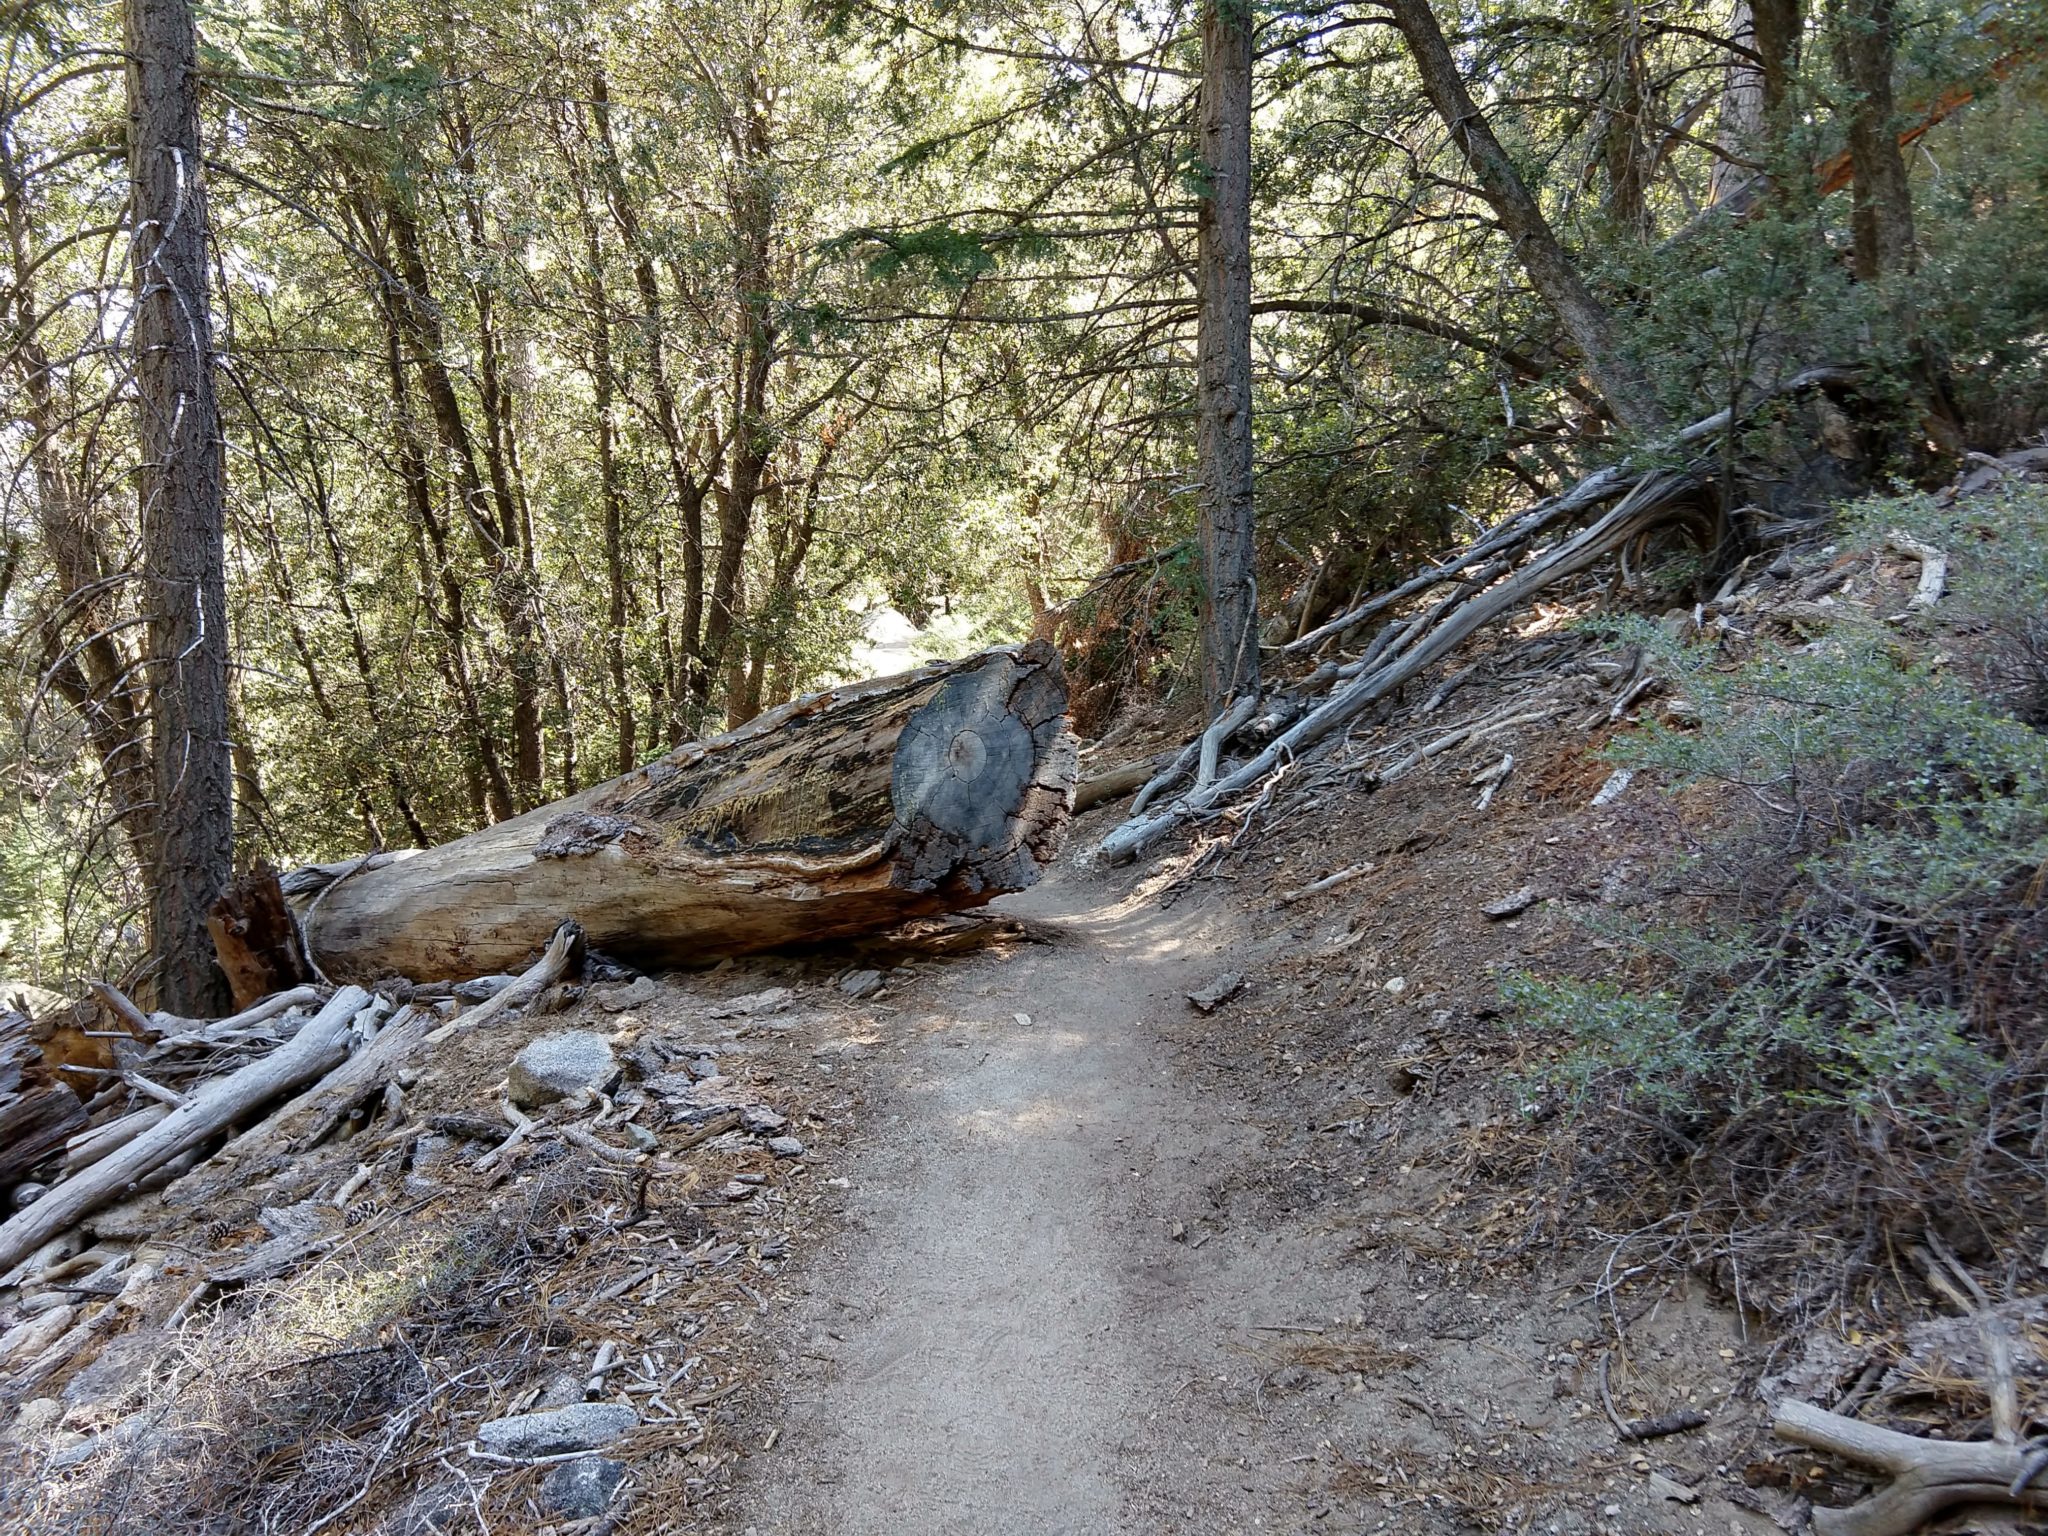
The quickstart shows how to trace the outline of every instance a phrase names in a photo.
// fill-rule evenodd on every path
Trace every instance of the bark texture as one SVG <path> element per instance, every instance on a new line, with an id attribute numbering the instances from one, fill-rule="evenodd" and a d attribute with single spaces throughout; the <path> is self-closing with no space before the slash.
<path id="1" fill-rule="evenodd" d="M 1035 642 L 803 698 L 710 742 L 693 745 L 579 795 L 419 855 L 295 873 L 285 885 L 302 907 L 313 959 L 338 979 L 398 973 L 422 980 L 466 977 L 521 967 L 567 919 L 579 923 L 594 947 L 643 964 L 682 963 L 877 930 L 917 916 L 970 907 L 1033 883 L 1061 840 L 1073 791 L 1077 754 L 1066 720 L 1066 684 L 1052 646 Z"/>
<path id="2" fill-rule="evenodd" d="M 1895 0 L 1829 0 L 1828 27 L 1837 70 L 1852 97 L 1845 105 L 1848 149 L 1852 170 L 1852 223 L 1856 274 L 1866 282 L 1913 269 L 1915 237 L 1910 191 L 1897 133 L 1893 75 L 1899 22 Z"/>
<path id="3" fill-rule="evenodd" d="M 1200 513 L 1203 562 L 1202 673 L 1205 706 L 1213 719 L 1232 698 L 1256 693 L 1259 687 L 1254 532 L 1251 367 L 1250 128 L 1252 85 L 1252 27 L 1248 0 L 1208 0 L 1202 17 L 1201 152 L 1209 185 L 1198 216 L 1197 442 L 1202 478 Z"/>
<path id="4" fill-rule="evenodd" d="M 203 1016 L 225 1011 L 229 990 L 215 963 L 205 914 L 233 872 L 233 781 L 229 738 L 221 437 L 214 383 L 207 278 L 208 225 L 200 156 L 195 22 L 188 0 L 130 0 L 125 9 L 133 250 L 135 387 L 141 437 L 141 531 L 148 627 L 157 844 L 150 877 L 150 923 L 159 1000 L 171 1012 Z"/>
<path id="5" fill-rule="evenodd" d="M 0 1192 L 26 1177 L 35 1166 L 59 1152 L 72 1135 L 86 1126 L 86 1116 L 76 1093 L 46 1070 L 41 1050 L 32 1037 L 30 1019 L 13 1009 L 0 1009 Z"/>
<path id="6" fill-rule="evenodd" d="M 1613 335 L 1610 317 L 1563 248 L 1530 191 L 1467 88 L 1428 0 L 1388 0 L 1388 5 L 1414 59 L 1425 92 L 1472 171 L 1502 227 L 1512 241 L 1533 288 L 1557 316 L 1580 353 L 1594 385 L 1617 420 L 1633 430 L 1652 430 L 1663 420 L 1646 377 L 1622 355 Z"/>

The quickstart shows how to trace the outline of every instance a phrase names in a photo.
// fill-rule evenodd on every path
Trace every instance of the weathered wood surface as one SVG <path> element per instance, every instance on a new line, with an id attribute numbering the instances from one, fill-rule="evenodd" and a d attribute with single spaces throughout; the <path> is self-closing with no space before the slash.
<path id="1" fill-rule="evenodd" d="M 1059 848 L 1073 795 L 1077 750 L 1066 720 L 1067 689 L 1056 651 L 1037 641 L 804 697 L 719 738 L 686 747 L 620 778 L 430 851 L 289 875 L 284 889 L 299 905 L 313 961 L 339 981 L 397 973 L 420 981 L 464 978 L 523 967 L 566 919 L 579 923 L 594 948 L 639 963 L 683 963 L 875 931 L 915 917 L 966 908 L 1032 884 Z"/>
<path id="2" fill-rule="evenodd" d="M 125 1194 L 134 1184 L 175 1157 L 225 1131 L 273 1099 L 319 1077 L 347 1057 L 346 1034 L 357 1013 L 372 1004 L 368 992 L 345 986 L 283 1046 L 240 1070 L 202 1085 L 160 1121 L 0 1224 L 0 1273 L 9 1270 L 51 1238 Z"/>
<path id="3" fill-rule="evenodd" d="M 0 1009 L 0 1192 L 22 1179 L 37 1165 L 63 1148 L 71 1136 L 86 1125 L 86 1116 L 77 1094 L 46 1070 L 41 1049 L 32 1038 L 32 1022 L 21 1012 Z"/>
<path id="4" fill-rule="evenodd" d="M 296 921 L 283 894 L 276 872 L 264 864 L 236 879 L 208 908 L 207 923 L 221 967 L 229 982 L 236 1010 L 246 1009 L 266 997 L 316 979 L 301 954 Z"/>

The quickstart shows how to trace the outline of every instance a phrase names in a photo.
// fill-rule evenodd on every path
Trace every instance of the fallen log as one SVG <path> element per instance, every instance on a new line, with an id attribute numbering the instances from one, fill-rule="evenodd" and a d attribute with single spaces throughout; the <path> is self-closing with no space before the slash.
<path id="1" fill-rule="evenodd" d="M 1066 718 L 1067 689 L 1055 649 L 1038 641 L 807 696 L 711 741 L 690 745 L 615 780 L 433 850 L 287 876 L 284 891 L 299 904 L 311 960 L 338 981 L 398 973 L 422 982 L 521 969 L 566 920 L 579 924 L 595 949 L 642 964 L 685 963 L 880 930 L 912 918 L 969 907 L 1032 884 L 1059 847 L 1073 795 L 1077 756 Z"/>

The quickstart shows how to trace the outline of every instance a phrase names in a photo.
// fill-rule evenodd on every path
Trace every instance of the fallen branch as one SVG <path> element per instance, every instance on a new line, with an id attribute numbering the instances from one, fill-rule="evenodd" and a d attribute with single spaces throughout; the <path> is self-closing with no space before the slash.
<path id="1" fill-rule="evenodd" d="M 582 939 L 581 929 L 573 922 L 565 921 L 556 930 L 542 956 L 510 985 L 426 1036 L 427 1043 L 437 1044 L 457 1034 L 470 1032 L 534 1001 L 566 973 Z"/>
<path id="2" fill-rule="evenodd" d="M 1909 608 L 1931 607 L 1940 600 L 1946 586 L 1948 559 L 1943 551 L 1899 529 L 1893 529 L 1887 535 L 1887 546 L 1896 552 L 1921 563 L 1921 571 L 1915 594 L 1909 601 Z"/>
<path id="3" fill-rule="evenodd" d="M 1354 865 L 1322 878 L 1306 886 L 1284 894 L 1279 899 L 1279 906 L 1288 906 L 1312 896 L 1332 889 L 1364 874 L 1372 872 L 1375 867 L 1371 862 Z"/>
<path id="4" fill-rule="evenodd" d="M 352 986 L 341 988 L 293 1038 L 266 1057 L 194 1090 L 184 1103 L 135 1138 L 0 1225 L 0 1273 L 9 1270 L 51 1238 L 130 1191 L 131 1187 L 272 1099 L 320 1075 L 337 1062 L 344 1036 L 357 1013 L 372 1001 L 365 990 Z"/>
<path id="5" fill-rule="evenodd" d="M 1123 764 L 1082 779 L 1077 785 L 1072 810 L 1075 815 L 1082 814 L 1096 806 L 1132 793 L 1146 784 L 1156 772 L 1174 759 L 1170 756 L 1160 756 Z"/>
<path id="6" fill-rule="evenodd" d="M 1200 736 L 1195 792 L 1199 793 L 1215 780 L 1222 746 L 1257 713 L 1259 700 L 1255 693 L 1240 699 L 1212 723 Z"/>
<path id="7" fill-rule="evenodd" d="M 2029 1458 L 2025 1448 L 1993 1442 L 1953 1442 L 1926 1440 L 1837 1415 L 1802 1402 L 1786 1400 L 1776 1405 L 1773 1430 L 1782 1439 L 1892 1474 L 1890 1485 L 1847 1509 L 1814 1509 L 1813 1527 L 1818 1536 L 1905 1536 L 1946 1509 L 1965 1502 L 2017 1506 L 2033 1519 L 2048 1511 L 2048 1501 L 2027 1489 L 2025 1479 Z"/>
<path id="8" fill-rule="evenodd" d="M 1674 456 L 1723 434 L 1739 417 L 1732 407 L 1693 423 L 1630 461 L 1596 472 L 1568 491 L 1491 530 L 1462 553 L 1282 649 L 1299 649 L 1356 624 L 1366 613 L 1431 588 L 1479 565 L 1488 565 L 1432 607 L 1383 632 L 1360 660 L 1329 672 L 1337 684 L 1326 698 L 1241 767 L 1207 785 L 1199 785 L 1156 814 L 1144 814 L 1143 795 L 1130 816 L 1098 843 L 1095 856 L 1112 865 L 1132 860 L 1178 826 L 1265 781 L 1276 766 L 1299 756 L 1453 651 L 1476 631 L 1616 552 L 1663 521 L 1674 504 L 1692 493 L 1713 469 L 1704 459 L 1688 467 L 1634 469 L 1635 463 Z M 1492 580 L 1487 570 L 1506 572 L 1537 536 L 1575 513 L 1613 501 L 1613 505 L 1591 525 L 1533 553 L 1520 568 Z M 1770 393 L 1778 396 L 1848 379 L 1844 369 L 1820 368 L 1806 371 Z"/>

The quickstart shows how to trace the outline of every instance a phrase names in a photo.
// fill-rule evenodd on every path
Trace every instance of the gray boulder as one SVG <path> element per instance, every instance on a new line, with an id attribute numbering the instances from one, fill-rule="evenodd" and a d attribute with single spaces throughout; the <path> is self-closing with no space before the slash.
<path id="1" fill-rule="evenodd" d="M 604 1514 L 611 1504 L 628 1471 L 622 1463 L 594 1455 L 555 1465 L 543 1478 L 540 1491 L 541 1503 L 556 1514 L 567 1519 L 588 1519 Z"/>
<path id="2" fill-rule="evenodd" d="M 610 1091 L 621 1079 L 621 1066 L 604 1036 L 588 1031 L 564 1031 L 537 1038 L 518 1054 L 508 1072 L 508 1093 L 513 1102 L 524 1108 L 534 1108 L 569 1097 L 585 1089 L 601 1093 Z"/>

